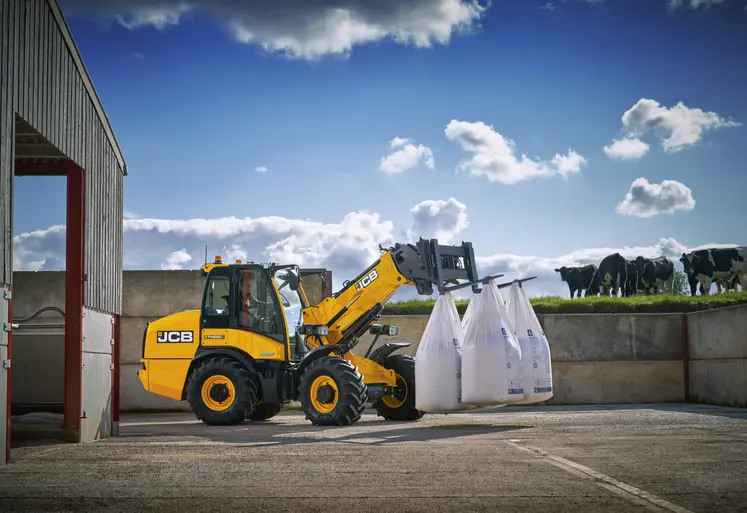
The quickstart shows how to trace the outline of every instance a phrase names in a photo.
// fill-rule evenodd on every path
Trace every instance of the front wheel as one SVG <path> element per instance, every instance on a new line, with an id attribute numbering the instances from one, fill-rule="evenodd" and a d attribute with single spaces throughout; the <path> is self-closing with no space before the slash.
<path id="1" fill-rule="evenodd" d="M 254 377 L 245 366 L 233 359 L 224 357 L 215 357 L 202 362 L 190 375 L 187 387 L 187 399 L 191 410 L 199 420 L 208 425 L 235 425 L 244 421 L 254 410 L 257 400 L 257 385 Z"/>
<path id="2" fill-rule="evenodd" d="M 363 376 L 344 358 L 325 356 L 311 362 L 304 371 L 299 385 L 300 400 L 307 419 L 315 425 L 329 425 L 340 426 L 353 424 L 359 420 L 364 410 L 367 397 L 367 388 L 363 381 Z"/>
<path id="3" fill-rule="evenodd" d="M 392 355 L 386 358 L 383 366 L 388 369 L 394 370 L 397 382 L 397 392 L 392 395 L 385 395 L 373 402 L 373 407 L 379 416 L 391 421 L 414 421 L 422 418 L 425 413 L 415 408 L 415 359 L 408 355 Z"/>

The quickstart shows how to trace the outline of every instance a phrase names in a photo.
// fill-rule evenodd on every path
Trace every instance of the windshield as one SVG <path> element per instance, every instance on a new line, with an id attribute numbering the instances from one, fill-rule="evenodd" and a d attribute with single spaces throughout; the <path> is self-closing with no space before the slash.
<path id="1" fill-rule="evenodd" d="M 286 281 L 286 275 L 289 269 L 281 269 L 273 272 L 273 278 L 280 292 L 280 297 L 287 321 L 288 331 L 289 337 L 293 337 L 296 331 L 296 327 L 302 325 L 301 312 L 302 306 L 299 291 L 292 291 Z M 293 270 L 297 275 L 299 270 Z"/>

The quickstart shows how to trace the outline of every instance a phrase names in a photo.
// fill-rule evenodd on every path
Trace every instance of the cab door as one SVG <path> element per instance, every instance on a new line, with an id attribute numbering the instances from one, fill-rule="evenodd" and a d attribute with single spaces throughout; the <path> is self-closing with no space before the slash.
<path id="1" fill-rule="evenodd" d="M 239 349 L 256 360 L 286 360 L 288 347 L 285 322 L 273 285 L 267 275 L 267 271 L 260 266 L 246 265 L 213 269 L 208 279 L 203 302 L 201 344 L 207 347 L 230 347 Z"/>

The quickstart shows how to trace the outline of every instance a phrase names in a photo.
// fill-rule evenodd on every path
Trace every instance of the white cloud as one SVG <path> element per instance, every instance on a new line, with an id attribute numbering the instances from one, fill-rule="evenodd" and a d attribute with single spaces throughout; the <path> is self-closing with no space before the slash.
<path id="1" fill-rule="evenodd" d="M 617 212 L 621 214 L 642 217 L 646 218 L 661 214 L 670 214 L 680 211 L 692 211 L 695 207 L 695 202 L 691 189 L 678 181 L 670 180 L 664 180 L 659 184 L 649 183 L 647 179 L 641 177 L 633 181 L 623 201 L 618 204 L 616 208 Z"/>
<path id="2" fill-rule="evenodd" d="M 279 52 L 294 58 L 314 59 L 331 54 L 347 56 L 355 46 L 387 40 L 419 47 L 431 47 L 434 43 L 447 44 L 455 33 L 466 33 L 473 28 L 487 8 L 476 0 L 283 0 L 281 7 L 276 0 L 189 0 L 66 0 L 65 11 L 111 16 L 124 26 L 132 30 L 146 26 L 153 26 L 160 30 L 178 24 L 187 13 L 203 11 L 220 21 L 237 41 L 254 44 L 268 52 Z"/>
<path id="3" fill-rule="evenodd" d="M 183 265 L 192 260 L 191 255 L 183 248 L 173 252 L 161 263 L 161 269 L 166 270 L 177 270 L 184 269 Z"/>
<path id="4" fill-rule="evenodd" d="M 478 177 L 483 177 L 492 182 L 511 184 L 535 178 L 557 176 L 566 177 L 580 172 L 581 168 L 588 160 L 571 149 L 566 155 L 557 154 L 549 161 L 532 160 L 523 154 L 518 158 L 515 153 L 515 143 L 484 123 L 452 120 L 445 129 L 447 139 L 458 143 L 463 150 L 474 153 L 473 157 L 460 163 L 457 169 Z"/>
<path id="5" fill-rule="evenodd" d="M 724 0 L 668 0 L 668 6 L 670 10 L 674 10 L 683 6 L 686 6 L 693 10 L 697 10 L 701 7 L 708 8 L 712 5 L 720 4 L 724 3 Z"/>
<path id="6" fill-rule="evenodd" d="M 425 239 L 437 238 L 441 244 L 454 244 L 457 236 L 469 226 L 465 205 L 452 197 L 447 200 L 426 200 L 413 207 L 410 211 L 413 218 L 413 224 L 406 234 L 409 240 L 414 243 L 421 237 Z"/>
<path id="7" fill-rule="evenodd" d="M 255 172 L 261 173 L 265 173 L 268 172 L 268 168 L 266 166 L 262 165 L 255 168 Z"/>
<path id="8" fill-rule="evenodd" d="M 649 151 L 649 145 L 639 139 L 632 137 L 628 137 L 626 138 L 613 140 L 612 144 L 604 147 L 604 151 L 610 158 L 614 158 L 622 160 L 637 160 L 642 158 Z"/>
<path id="9" fill-rule="evenodd" d="M 659 138 L 663 149 L 668 152 L 677 152 L 697 144 L 701 139 L 705 131 L 728 127 L 739 127 L 742 123 L 726 119 L 713 112 L 708 112 L 698 108 L 690 108 L 681 101 L 669 108 L 652 99 L 642 98 L 622 115 L 622 122 L 629 138 L 640 138 L 647 135 L 651 135 Z M 636 147 L 628 144 L 629 149 Z M 643 148 L 638 144 L 638 149 Z"/>
<path id="10" fill-rule="evenodd" d="M 395 151 L 379 160 L 379 170 L 389 175 L 402 173 L 416 167 L 422 162 L 429 169 L 434 169 L 434 159 L 432 150 L 428 147 L 420 144 L 415 145 L 410 138 L 405 138 L 395 137 L 390 144 L 390 149 Z"/>
<path id="11" fill-rule="evenodd" d="M 227 262 L 236 259 L 260 261 L 295 262 L 304 267 L 325 267 L 333 271 L 333 289 L 338 290 L 344 280 L 352 279 L 380 257 L 378 246 L 390 247 L 395 241 L 408 242 L 393 235 L 394 227 L 391 222 L 382 220 L 378 214 L 365 212 L 352 212 L 337 223 L 323 223 L 305 220 L 278 218 L 236 218 L 179 220 L 157 219 L 125 220 L 124 269 L 159 269 L 165 260 L 180 261 L 183 269 L 197 269 L 202 263 L 206 243 L 209 247 L 208 260 L 219 253 Z M 664 255 L 674 259 L 675 265 L 681 268 L 676 260 L 681 253 L 702 247 L 732 247 L 737 244 L 708 244 L 691 248 L 671 238 L 663 238 L 651 245 L 587 248 L 556 256 L 545 254 L 486 254 L 475 244 L 477 266 L 481 276 L 501 273 L 506 274 L 499 282 L 530 276 L 539 277 L 525 285 L 529 295 L 567 295 L 567 288 L 554 271 L 558 266 L 597 263 L 605 256 L 618 251 L 628 258 L 640 255 L 651 257 Z M 64 270 L 64 245 L 65 227 L 61 225 L 18 235 L 14 238 L 14 269 L 19 270 Z M 466 226 L 465 210 L 459 202 L 451 198 L 442 202 L 424 202 L 412 209 L 410 232 L 424 225 L 420 213 L 435 212 L 432 218 L 452 219 L 449 223 L 434 223 L 437 235 L 453 233 L 451 244 L 458 244 L 462 241 L 456 237 Z M 414 287 L 404 287 L 394 295 L 393 300 L 417 297 Z M 458 292 L 459 298 L 469 294 L 468 290 Z"/>

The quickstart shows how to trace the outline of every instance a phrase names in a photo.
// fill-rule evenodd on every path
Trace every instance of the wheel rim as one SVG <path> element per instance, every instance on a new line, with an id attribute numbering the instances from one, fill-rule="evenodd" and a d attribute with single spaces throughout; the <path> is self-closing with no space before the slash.
<path id="1" fill-rule="evenodd" d="M 401 407 L 404 403 L 407 397 L 408 390 L 406 382 L 399 374 L 395 374 L 398 391 L 395 395 L 385 395 L 381 397 L 382 402 L 387 406 L 391 408 L 397 408 Z"/>
<path id="2" fill-rule="evenodd" d="M 229 408 L 233 403 L 235 399 L 235 388 L 231 380 L 221 374 L 208 377 L 202 386 L 201 393 L 202 400 L 207 407 L 214 411 L 223 411 Z"/>
<path id="3" fill-rule="evenodd" d="M 310 390 L 310 398 L 312 406 L 318 411 L 322 413 L 330 413 L 336 407 L 338 400 L 338 390 L 337 385 L 331 377 L 327 376 L 318 376 L 312 383 Z"/>

